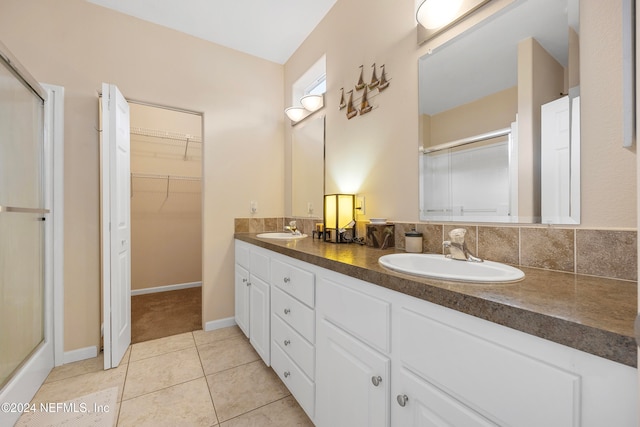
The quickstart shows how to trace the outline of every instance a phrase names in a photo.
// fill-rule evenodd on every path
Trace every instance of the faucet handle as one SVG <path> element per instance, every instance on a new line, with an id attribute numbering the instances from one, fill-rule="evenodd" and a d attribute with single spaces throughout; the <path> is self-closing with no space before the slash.
<path id="1" fill-rule="evenodd" d="M 452 242 L 460 244 L 464 244 L 465 238 L 465 236 L 467 232 L 467 230 L 463 228 L 458 228 L 451 230 L 449 233 L 450 238 Z"/>

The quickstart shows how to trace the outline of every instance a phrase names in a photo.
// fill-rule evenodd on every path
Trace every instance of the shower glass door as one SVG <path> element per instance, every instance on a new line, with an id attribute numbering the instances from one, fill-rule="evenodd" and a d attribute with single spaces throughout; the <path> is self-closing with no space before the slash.
<path id="1" fill-rule="evenodd" d="M 0 390 L 44 341 L 45 333 L 44 242 L 44 219 L 46 211 L 44 206 L 43 185 L 44 102 L 0 57 Z"/>

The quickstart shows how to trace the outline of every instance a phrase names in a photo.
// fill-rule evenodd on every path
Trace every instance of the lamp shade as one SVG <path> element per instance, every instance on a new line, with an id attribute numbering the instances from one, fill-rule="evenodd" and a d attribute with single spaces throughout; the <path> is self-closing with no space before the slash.
<path id="1" fill-rule="evenodd" d="M 454 21 L 458 15 L 463 3 L 463 0 L 425 0 L 419 7 L 417 13 L 417 19 L 420 24 L 427 29 L 433 30 L 444 26 Z"/>
<path id="2" fill-rule="evenodd" d="M 308 113 L 303 107 L 290 107 L 285 109 L 285 113 L 289 119 L 295 122 L 299 121 L 300 120 L 305 117 Z"/>
<path id="3" fill-rule="evenodd" d="M 424 0 L 418 8 L 416 18 L 419 24 L 427 30 L 427 36 L 431 37 L 455 23 L 459 21 L 489 1 L 490 0 Z"/>
<path id="4" fill-rule="evenodd" d="M 330 231 L 331 240 L 335 242 L 340 242 L 340 233 L 337 231 L 343 228 L 347 228 L 349 224 L 355 217 L 355 195 L 349 194 L 330 194 L 324 196 L 324 225 L 325 231 Z"/>
<path id="5" fill-rule="evenodd" d="M 321 95 L 306 95 L 301 98 L 300 101 L 304 108 L 310 112 L 314 112 L 318 110 L 323 107 L 324 103 L 323 96 Z"/>

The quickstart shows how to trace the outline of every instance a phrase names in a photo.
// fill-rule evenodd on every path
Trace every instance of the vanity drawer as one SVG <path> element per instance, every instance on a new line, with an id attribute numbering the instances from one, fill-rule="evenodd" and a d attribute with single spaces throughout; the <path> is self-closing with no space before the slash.
<path id="1" fill-rule="evenodd" d="M 269 282 L 270 260 L 269 256 L 265 253 L 259 250 L 250 250 L 250 273 L 262 279 L 267 282 Z"/>
<path id="2" fill-rule="evenodd" d="M 276 314 L 272 314 L 271 331 L 271 335 L 274 345 L 280 346 L 283 351 L 300 367 L 309 378 L 313 380 L 315 377 L 315 363 L 315 348 L 292 328 L 288 325 Z"/>
<path id="3" fill-rule="evenodd" d="M 296 399 L 300 405 L 311 419 L 314 419 L 315 401 L 315 385 L 291 359 L 286 354 L 277 344 L 272 347 L 271 362 L 271 366 Z"/>
<path id="4" fill-rule="evenodd" d="M 281 291 L 276 287 L 272 287 L 271 304 L 271 309 L 273 314 L 278 316 L 311 343 L 315 343 L 315 316 L 314 311 L 295 299 Z"/>
<path id="5" fill-rule="evenodd" d="M 391 306 L 389 302 L 374 297 L 355 289 L 361 282 L 348 278 L 340 278 L 340 282 L 335 282 L 323 276 L 318 283 L 318 300 L 319 314 L 385 354 L 390 352 L 390 326 Z"/>
<path id="6" fill-rule="evenodd" d="M 271 262 L 272 275 L 271 276 L 271 284 L 276 286 L 305 304 L 313 308 L 315 303 L 315 278 L 314 274 L 285 262 L 274 259 Z"/>
<path id="7" fill-rule="evenodd" d="M 250 265 L 250 251 L 249 246 L 245 243 L 241 241 L 236 240 L 235 245 L 235 263 L 243 267 L 249 271 Z"/>

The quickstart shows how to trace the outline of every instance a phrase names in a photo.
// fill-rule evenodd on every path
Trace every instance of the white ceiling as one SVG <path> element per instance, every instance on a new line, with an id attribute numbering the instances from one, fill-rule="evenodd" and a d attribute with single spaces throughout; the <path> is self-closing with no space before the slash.
<path id="1" fill-rule="evenodd" d="M 146 0 L 86 0 L 92 3 L 147 21 L 170 28 L 240 51 L 281 64 L 285 63 L 333 6 L 337 0 Z"/>

